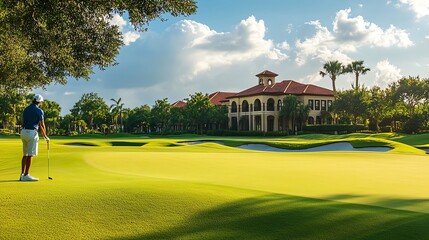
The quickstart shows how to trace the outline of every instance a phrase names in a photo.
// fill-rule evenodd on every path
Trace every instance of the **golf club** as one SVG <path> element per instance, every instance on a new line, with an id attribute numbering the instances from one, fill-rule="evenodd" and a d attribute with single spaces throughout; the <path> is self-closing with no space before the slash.
<path id="1" fill-rule="evenodd" d="M 48 158 L 48 178 L 49 180 L 53 180 L 52 176 L 51 178 L 50 175 L 50 143 L 51 142 L 47 141 L 47 146 L 48 154 L 47 152 Z"/>

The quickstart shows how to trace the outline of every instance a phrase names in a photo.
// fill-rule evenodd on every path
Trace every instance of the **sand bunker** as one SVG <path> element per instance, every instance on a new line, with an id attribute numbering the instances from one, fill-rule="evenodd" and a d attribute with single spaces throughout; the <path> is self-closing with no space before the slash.
<path id="1" fill-rule="evenodd" d="M 339 143 L 334 143 L 321 146 L 304 149 L 295 150 L 289 149 L 278 148 L 263 144 L 247 144 L 236 147 L 238 148 L 250 150 L 264 151 L 275 152 L 310 152 L 333 151 L 364 151 L 383 152 L 387 152 L 393 148 L 387 147 L 371 147 L 355 148 L 348 142 L 337 142 Z"/>

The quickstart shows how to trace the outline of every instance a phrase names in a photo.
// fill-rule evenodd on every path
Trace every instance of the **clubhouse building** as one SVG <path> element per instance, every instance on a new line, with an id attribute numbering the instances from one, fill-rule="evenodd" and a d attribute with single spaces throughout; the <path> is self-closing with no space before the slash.
<path id="1" fill-rule="evenodd" d="M 209 95 L 210 101 L 216 105 L 225 105 L 228 107 L 229 129 L 235 130 L 254 131 L 280 131 L 288 129 L 284 124 L 291 124 L 289 123 L 283 123 L 283 119 L 280 116 L 280 111 L 284 97 L 288 95 L 295 95 L 300 102 L 310 106 L 310 111 L 306 124 L 315 124 L 330 123 L 332 120 L 323 118 L 324 112 L 329 111 L 334 100 L 334 94 L 332 90 L 309 84 L 304 84 L 291 80 L 276 81 L 277 74 L 267 70 L 256 75 L 258 84 L 254 86 L 237 93 L 225 92 L 216 92 Z M 179 101 L 172 105 L 178 107 L 184 107 L 186 103 Z"/>

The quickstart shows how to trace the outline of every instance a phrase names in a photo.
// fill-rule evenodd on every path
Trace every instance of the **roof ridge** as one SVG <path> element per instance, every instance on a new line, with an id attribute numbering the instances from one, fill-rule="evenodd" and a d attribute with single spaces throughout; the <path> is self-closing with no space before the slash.
<path id="1" fill-rule="evenodd" d="M 306 92 L 310 84 L 307 84 L 306 88 L 304 89 L 303 93 L 307 93 Z"/>
<path id="2" fill-rule="evenodd" d="M 290 81 L 288 85 L 286 87 L 284 91 L 284 93 L 286 93 L 289 87 L 292 82 L 292 80 L 284 80 L 286 81 Z"/>
<path id="3" fill-rule="evenodd" d="M 218 94 L 219 94 L 220 91 L 216 91 L 218 92 L 215 92 L 213 96 L 210 98 L 208 99 L 211 100 Z"/>
<path id="4" fill-rule="evenodd" d="M 272 88 L 278 83 L 275 83 L 271 85 L 271 89 Z"/>
<path id="5" fill-rule="evenodd" d="M 266 90 L 268 86 L 265 86 L 263 90 L 262 91 L 262 92 L 266 92 L 264 91 Z"/>

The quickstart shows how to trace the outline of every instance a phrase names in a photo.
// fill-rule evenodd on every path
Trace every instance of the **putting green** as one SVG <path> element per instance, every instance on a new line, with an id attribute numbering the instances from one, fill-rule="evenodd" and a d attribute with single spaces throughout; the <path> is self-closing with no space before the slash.
<path id="1" fill-rule="evenodd" d="M 32 175 L 42 178 L 40 182 L 34 183 L 17 182 L 20 165 L 21 146 L 19 139 L 0 139 L 0 147 L 4 150 L 0 158 L 0 239 L 108 239 L 325 239 L 426 239 L 429 234 L 429 173 L 429 157 L 423 154 L 390 152 L 384 153 L 362 152 L 286 153 L 258 152 L 238 149 L 213 143 L 194 145 L 180 144 L 185 140 L 179 137 L 172 139 L 127 139 L 115 140 L 115 144 L 103 139 L 67 140 L 53 140 L 50 155 L 53 181 L 47 180 L 47 154 L 44 143 L 40 142 L 40 155 L 36 158 L 32 167 Z M 250 139 L 259 142 L 278 141 L 275 139 Z"/>

